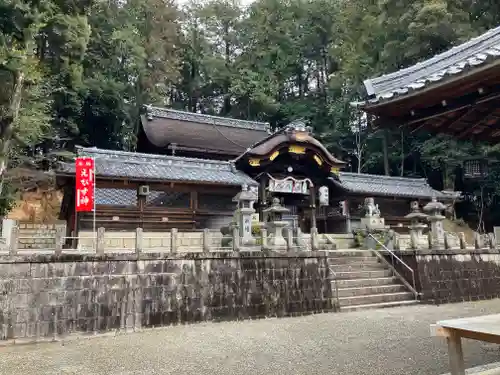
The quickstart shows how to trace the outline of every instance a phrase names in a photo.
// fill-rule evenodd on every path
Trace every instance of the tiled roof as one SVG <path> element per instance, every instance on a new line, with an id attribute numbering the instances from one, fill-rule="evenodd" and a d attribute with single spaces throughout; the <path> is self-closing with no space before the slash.
<path id="1" fill-rule="evenodd" d="M 450 195 L 443 194 L 442 192 L 435 190 L 430 187 L 425 179 L 421 178 L 414 178 L 396 177 L 381 175 L 362 174 L 346 172 L 339 172 L 340 182 L 349 192 L 359 194 L 372 194 L 376 196 L 384 196 L 410 198 L 422 198 L 429 199 L 434 196 L 439 199 L 450 199 Z"/>
<path id="2" fill-rule="evenodd" d="M 135 180 L 175 181 L 198 182 L 233 185 L 238 186 L 245 184 L 250 185 L 257 185 L 257 183 L 247 175 L 239 171 L 229 162 L 171 156 L 154 155 L 130 152 L 105 150 L 93 148 L 83 148 L 78 150 L 78 156 L 87 156 L 95 158 L 96 176 L 110 178 L 124 178 Z M 75 174 L 74 163 L 61 163 L 58 173 Z"/>
<path id="3" fill-rule="evenodd" d="M 500 27 L 490 30 L 482 35 L 422 62 L 401 70 L 375 78 L 365 80 L 364 83 L 369 99 L 365 104 L 373 104 L 385 100 L 387 100 L 419 90 L 444 80 L 449 77 L 456 76 L 496 60 L 500 59 Z"/>
<path id="4" fill-rule="evenodd" d="M 243 120 L 226 117 L 216 116 L 176 110 L 168 108 L 164 108 L 151 106 L 146 106 L 147 114 L 154 117 L 176 120 L 203 123 L 213 125 L 248 129 L 264 131 L 268 131 L 270 128 L 270 124 L 268 123 Z"/>

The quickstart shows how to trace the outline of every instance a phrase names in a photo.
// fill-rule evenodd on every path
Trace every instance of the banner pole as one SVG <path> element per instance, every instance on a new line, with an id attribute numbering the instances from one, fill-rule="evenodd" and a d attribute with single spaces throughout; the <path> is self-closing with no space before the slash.
<path id="1" fill-rule="evenodd" d="M 97 241 L 96 222 L 96 183 L 95 164 L 95 158 L 93 158 L 93 222 L 94 242 L 94 246 L 97 253 Z"/>

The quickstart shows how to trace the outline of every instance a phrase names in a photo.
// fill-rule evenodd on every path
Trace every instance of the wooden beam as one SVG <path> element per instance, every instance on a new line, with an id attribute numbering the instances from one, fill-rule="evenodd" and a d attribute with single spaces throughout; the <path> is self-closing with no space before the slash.
<path id="1" fill-rule="evenodd" d="M 376 122 L 376 125 L 386 121 L 393 123 L 394 122 L 401 124 L 400 127 L 416 124 L 434 118 L 438 117 L 464 109 L 468 109 L 479 104 L 488 102 L 495 99 L 500 98 L 500 85 L 496 85 L 487 90 L 483 91 L 491 93 L 488 95 L 482 94 L 476 91 L 475 92 L 464 96 L 455 100 L 448 100 L 446 107 L 441 104 L 428 108 L 420 110 L 414 110 L 415 115 L 409 115 L 399 118 L 385 118 L 379 117 Z"/>
<path id="2" fill-rule="evenodd" d="M 456 124 L 468 116 L 472 113 L 476 111 L 478 109 L 475 107 L 473 107 L 468 109 L 461 115 L 448 121 L 447 122 L 446 124 L 441 127 L 445 129 L 450 129 Z"/>
<path id="3" fill-rule="evenodd" d="M 474 129 L 476 129 L 479 125 L 484 124 L 485 120 L 486 120 L 491 117 L 492 113 L 498 108 L 495 106 L 490 104 L 490 105 L 485 108 L 484 109 L 488 111 L 486 115 L 479 120 L 474 123 L 475 124 L 471 126 L 464 130 L 455 136 L 459 139 L 462 139 L 469 135 L 469 134 L 473 133 Z M 486 128 L 490 126 L 485 124 Z"/>

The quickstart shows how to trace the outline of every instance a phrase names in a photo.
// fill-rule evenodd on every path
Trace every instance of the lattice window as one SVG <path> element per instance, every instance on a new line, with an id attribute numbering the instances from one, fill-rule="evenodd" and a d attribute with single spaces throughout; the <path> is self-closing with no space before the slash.
<path id="1" fill-rule="evenodd" d="M 487 166 L 485 161 L 479 160 L 470 160 L 465 162 L 464 163 L 464 173 L 465 177 L 473 178 L 476 177 L 484 177 L 487 173 Z"/>
<path id="2" fill-rule="evenodd" d="M 137 193 L 136 189 L 112 188 L 96 188 L 95 193 L 95 199 L 96 205 L 122 206 L 121 207 L 137 206 Z"/>
<path id="3" fill-rule="evenodd" d="M 219 195 L 217 194 L 202 193 L 198 195 L 198 208 L 202 210 L 209 210 L 226 212 L 229 211 L 234 211 L 236 208 L 236 203 L 232 201 L 232 196 Z"/>
<path id="4" fill-rule="evenodd" d="M 165 191 L 151 191 L 149 195 L 146 198 L 146 206 L 153 207 L 179 208 L 190 208 L 190 194 L 185 192 Z"/>

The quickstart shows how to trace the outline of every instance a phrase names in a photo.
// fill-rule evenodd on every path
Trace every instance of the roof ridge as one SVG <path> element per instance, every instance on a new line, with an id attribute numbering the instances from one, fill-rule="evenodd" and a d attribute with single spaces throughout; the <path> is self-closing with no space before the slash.
<path id="1" fill-rule="evenodd" d="M 368 179 L 368 178 L 383 179 L 387 179 L 405 181 L 418 181 L 422 182 L 423 181 L 427 182 L 427 180 L 426 179 L 422 177 L 418 178 L 407 177 L 401 176 L 391 176 L 374 174 L 362 173 L 350 172 L 340 171 L 340 176 L 344 175 L 346 176 L 350 176 L 357 177 L 361 179 L 363 178 Z"/>
<path id="2" fill-rule="evenodd" d="M 266 122 L 253 121 L 240 119 L 236 119 L 231 117 L 217 116 L 194 112 L 184 111 L 163 107 L 151 106 L 146 106 L 148 111 L 151 111 L 152 117 L 171 118 L 183 120 L 189 120 L 189 117 L 193 117 L 193 121 L 203 119 L 203 123 L 214 125 L 233 127 L 238 127 L 250 129 L 258 131 L 268 131 L 270 128 L 270 123 Z"/>
<path id="3" fill-rule="evenodd" d="M 416 77 L 411 78 L 411 83 L 424 79 L 427 81 L 429 77 L 449 69 L 460 63 L 466 64 L 468 59 L 477 58 L 478 54 L 484 53 L 493 48 L 500 49 L 500 26 L 489 30 L 482 34 L 427 59 L 402 69 L 373 78 L 366 79 L 364 83 L 369 96 L 380 96 L 390 91 L 401 90 L 404 85 L 400 82 L 405 76 L 416 75 Z M 419 73 L 423 72 L 427 69 L 428 73 L 419 77 Z M 458 56 L 468 50 L 467 56 L 462 57 Z M 377 85 L 382 87 L 376 88 Z"/>
<path id="4" fill-rule="evenodd" d="M 109 162 L 116 162 L 129 164 L 136 165 L 146 165 L 150 164 L 150 161 L 140 160 L 122 160 L 110 158 L 104 158 L 100 160 L 105 160 Z M 205 164 L 204 159 L 199 159 L 199 162 L 193 162 L 191 159 L 188 163 L 184 163 L 184 160 L 180 161 L 183 167 L 189 168 L 206 169 L 207 165 Z M 238 173 L 240 171 L 236 170 L 234 172 L 231 170 L 231 166 L 228 164 L 215 164 L 213 169 L 224 170 L 229 171 L 233 173 Z M 167 160 L 165 161 L 161 161 L 154 164 L 161 166 L 179 166 L 179 160 L 174 161 Z M 210 166 L 208 169 L 212 169 Z M 200 165 L 203 163 L 204 165 Z"/>
<path id="5" fill-rule="evenodd" d="M 444 55 L 450 55 L 446 57 L 451 57 L 467 49 L 474 47 L 478 44 L 482 42 L 487 42 L 491 38 L 495 37 L 498 33 L 500 36 L 500 26 L 489 30 L 484 33 L 458 45 L 452 47 L 447 50 L 435 55 L 432 57 L 415 63 L 415 64 L 388 74 L 372 79 L 374 81 L 380 79 L 384 77 L 389 78 L 397 75 L 397 73 L 401 73 L 412 70 L 416 67 L 424 67 L 430 65 L 437 60 L 440 60 Z"/>
<path id="6" fill-rule="evenodd" d="M 78 150 L 84 153 L 93 153 L 103 155 L 114 155 L 121 156 L 119 155 L 135 158 L 140 158 L 138 157 L 147 158 L 161 160 L 179 161 L 196 162 L 200 162 L 212 164 L 226 165 L 229 166 L 234 163 L 230 161 L 208 159 L 185 157 L 170 155 L 147 154 L 147 153 L 134 152 L 118 150 L 110 150 L 95 148 L 85 148 L 83 147 Z M 77 153 L 80 155 L 80 152 Z"/>

